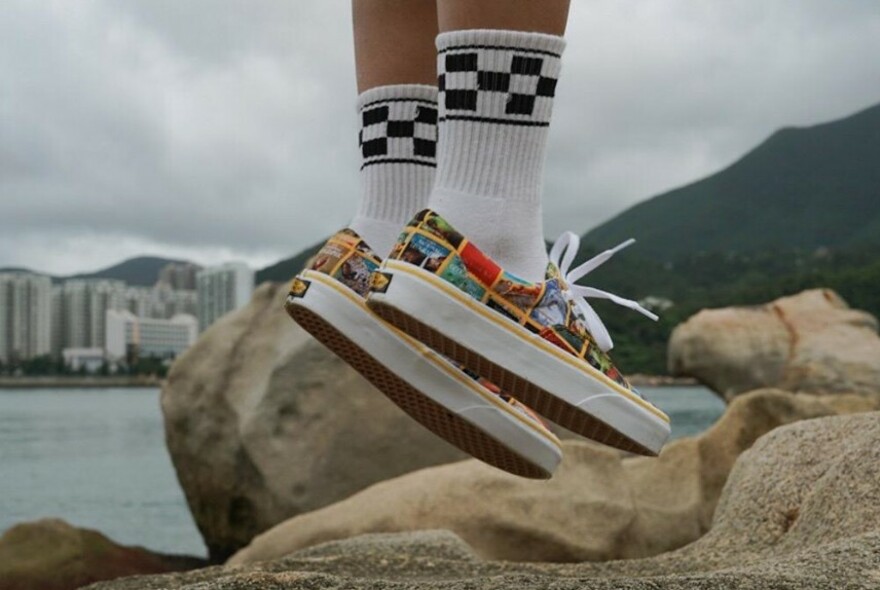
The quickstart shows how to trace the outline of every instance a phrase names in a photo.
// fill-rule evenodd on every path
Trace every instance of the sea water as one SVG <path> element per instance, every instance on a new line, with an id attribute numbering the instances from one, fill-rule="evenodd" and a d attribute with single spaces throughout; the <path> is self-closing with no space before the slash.
<path id="1" fill-rule="evenodd" d="M 144 546 L 155 551 L 205 556 L 206 550 L 187 507 L 165 445 L 158 388 L 93 388 L 85 389 L 0 389 L 0 533 L 17 523 L 45 517 L 59 517 L 75 525 L 99 530 L 118 543 Z M 703 387 L 640 387 L 641 393 L 671 415 L 674 437 L 696 434 L 711 425 L 725 409 L 723 401 Z"/>

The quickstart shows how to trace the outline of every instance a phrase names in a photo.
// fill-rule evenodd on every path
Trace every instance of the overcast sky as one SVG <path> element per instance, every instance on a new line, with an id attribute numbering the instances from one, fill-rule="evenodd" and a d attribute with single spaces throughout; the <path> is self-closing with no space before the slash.
<path id="1" fill-rule="evenodd" d="M 3 0 L 0 20 L 0 266 L 24 266 L 58 275 L 95 270 L 136 255 L 159 255 L 210 264 L 238 258 L 257 268 L 291 255 L 347 223 L 358 199 L 354 69 L 349 0 Z M 566 228 L 584 232 L 638 201 L 726 166 L 782 125 L 807 125 L 842 117 L 880 101 L 880 6 L 876 0 L 752 0 L 733 2 L 686 0 L 574 0 L 551 134 L 545 194 L 545 228 L 550 239 Z"/>

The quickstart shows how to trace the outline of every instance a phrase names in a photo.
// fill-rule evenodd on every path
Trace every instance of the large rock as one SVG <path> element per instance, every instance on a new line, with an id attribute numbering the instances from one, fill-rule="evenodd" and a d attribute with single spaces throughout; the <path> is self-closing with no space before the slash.
<path id="1" fill-rule="evenodd" d="M 672 374 L 693 376 L 727 399 L 741 393 L 763 387 L 777 387 L 792 391 L 821 393 L 844 392 L 871 393 L 880 391 L 880 343 L 877 320 L 868 313 L 850 309 L 834 291 L 815 289 L 759 306 L 703 310 L 675 328 L 671 336 L 668 352 L 669 369 Z"/>
<path id="2" fill-rule="evenodd" d="M 217 590 L 347 588 L 401 589 L 416 587 L 429 589 L 472 588 L 520 588 L 664 590 L 803 589 L 870 589 L 880 587 L 880 413 L 804 421 L 778 429 L 761 439 L 738 459 L 720 499 L 711 531 L 700 540 L 676 551 L 653 558 L 602 563 L 560 564 L 483 561 L 456 536 L 443 530 L 389 535 L 368 535 L 311 548 L 281 559 L 233 567 L 216 567 L 179 575 L 147 577 L 98 584 L 90 590 Z M 588 512 L 582 519 L 595 517 Z"/>
<path id="3" fill-rule="evenodd" d="M 70 590 L 98 581 L 140 574 L 160 573 L 189 569 L 204 565 L 201 559 L 161 555 L 136 547 L 120 546 L 96 531 L 74 527 L 59 519 L 46 519 L 13 526 L 0 539 L 0 590 Z"/>
<path id="4" fill-rule="evenodd" d="M 864 411 L 878 407 L 871 399 L 858 396 L 820 397 L 766 389 L 739 398 L 728 409 L 717 424 L 698 437 L 671 442 L 658 458 L 627 458 L 609 449 L 578 441 L 564 442 L 565 459 L 557 473 L 548 482 L 535 482 L 511 476 L 473 460 L 423 470 L 375 485 L 332 506 L 293 518 L 259 536 L 229 561 L 233 565 L 280 557 L 308 546 L 367 533 L 443 529 L 455 532 L 483 558 L 525 561 L 592 561 L 649 556 L 680 547 L 700 537 L 708 530 L 718 497 L 737 457 L 761 435 L 782 424 L 843 411 Z"/>
<path id="5" fill-rule="evenodd" d="M 426 466 L 464 458 L 462 453 L 421 427 L 351 369 L 292 322 L 282 308 L 287 286 L 268 282 L 258 286 L 247 306 L 218 320 L 173 365 L 161 397 L 168 447 L 191 511 L 214 560 L 222 560 L 247 543 L 255 535 L 291 517 L 336 502 L 376 482 Z"/>

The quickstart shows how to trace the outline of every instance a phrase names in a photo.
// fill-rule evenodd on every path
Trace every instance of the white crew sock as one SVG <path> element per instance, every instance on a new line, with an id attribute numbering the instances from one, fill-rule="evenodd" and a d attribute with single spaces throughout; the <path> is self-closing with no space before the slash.
<path id="1" fill-rule="evenodd" d="M 437 176 L 428 206 L 436 211 L 506 270 L 529 281 L 543 280 L 548 262 L 543 234 L 541 205 L 542 179 L 548 129 L 565 40 L 561 37 L 539 33 L 495 30 L 463 30 L 443 33 L 437 37 L 439 86 L 439 143 Z"/>
<path id="2" fill-rule="evenodd" d="M 434 181 L 436 166 L 437 116 L 437 88 L 425 85 L 389 85 L 369 89 L 358 96 L 357 106 L 361 121 L 359 140 L 361 152 L 361 200 L 359 211 L 348 226 L 359 234 L 378 255 L 383 257 L 388 254 L 404 226 L 414 214 L 425 207 Z"/>

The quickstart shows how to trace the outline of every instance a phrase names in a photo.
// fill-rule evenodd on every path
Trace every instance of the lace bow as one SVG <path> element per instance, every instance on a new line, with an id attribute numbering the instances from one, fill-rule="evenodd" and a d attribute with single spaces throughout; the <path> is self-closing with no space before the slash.
<path id="1" fill-rule="evenodd" d="M 634 310 L 655 321 L 659 317 L 635 301 L 623 298 L 606 291 L 582 285 L 577 285 L 576 281 L 580 279 L 603 264 L 619 251 L 635 242 L 632 237 L 615 247 L 604 251 L 574 268 L 570 269 L 578 251 L 580 239 L 574 232 L 566 231 L 555 242 L 550 253 L 550 259 L 560 270 L 571 291 L 576 297 L 575 302 L 584 315 L 586 326 L 602 351 L 609 351 L 614 345 L 607 329 L 592 306 L 588 303 L 587 298 L 599 298 L 608 299 L 617 304 Z"/>

